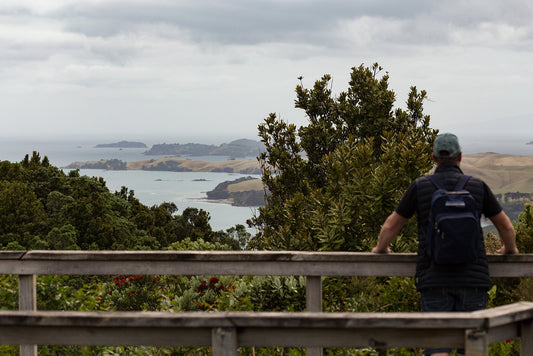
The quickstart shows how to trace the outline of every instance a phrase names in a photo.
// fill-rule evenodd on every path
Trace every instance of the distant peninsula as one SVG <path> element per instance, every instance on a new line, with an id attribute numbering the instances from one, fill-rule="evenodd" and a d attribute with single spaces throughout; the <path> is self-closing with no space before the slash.
<path id="1" fill-rule="evenodd" d="M 94 169 L 117 170 L 137 170 L 160 171 L 185 172 L 218 172 L 248 174 L 261 174 L 258 160 L 238 160 L 216 161 L 204 161 L 173 157 L 168 158 L 164 158 L 126 162 L 116 159 L 81 162 L 74 162 L 63 168 L 72 169 Z"/>
<path id="2" fill-rule="evenodd" d="M 264 146 L 261 142 L 247 139 L 240 139 L 228 143 L 224 143 L 220 145 L 211 145 L 195 143 L 180 144 L 178 143 L 168 144 L 166 143 L 153 145 L 149 150 L 144 153 L 145 155 L 160 156 L 164 155 L 171 156 L 227 156 L 233 158 L 257 157 L 260 153 L 264 151 Z"/>
<path id="3" fill-rule="evenodd" d="M 214 190 L 206 192 L 207 199 L 212 200 L 220 200 L 228 202 L 235 206 L 261 206 L 265 204 L 265 191 L 261 179 L 249 177 L 244 177 L 231 181 L 226 181 L 217 185 Z"/>
<path id="4" fill-rule="evenodd" d="M 147 145 L 141 142 L 123 141 L 125 140 L 118 142 L 114 143 L 102 144 L 98 144 L 94 147 L 96 148 L 147 148 Z"/>

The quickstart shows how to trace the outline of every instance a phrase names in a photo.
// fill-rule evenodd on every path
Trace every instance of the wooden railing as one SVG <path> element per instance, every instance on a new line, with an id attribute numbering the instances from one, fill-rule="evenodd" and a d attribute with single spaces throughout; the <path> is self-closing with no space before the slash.
<path id="1" fill-rule="evenodd" d="M 19 343 L 85 345 L 103 345 L 212 346 L 213 355 L 236 356 L 238 346 L 337 347 L 419 347 L 423 346 L 465 348 L 467 355 L 488 355 L 488 345 L 493 342 L 503 341 L 508 339 L 521 338 L 522 355 L 533 355 L 533 332 L 531 321 L 533 317 L 533 303 L 522 302 L 505 306 L 469 313 L 275 313 L 254 312 L 174 313 L 150 312 L 77 312 L 37 311 L 32 312 L 0 311 L 0 343 Z"/>
<path id="2" fill-rule="evenodd" d="M 168 341 L 133 336 L 139 333 L 170 335 L 176 340 L 172 345 L 213 345 L 213 354 L 235 355 L 236 346 L 315 346 L 309 354 L 319 354 L 322 346 L 378 346 L 383 347 L 406 346 L 435 346 L 466 347 L 472 350 L 484 350 L 490 342 L 522 337 L 522 349 L 533 351 L 524 340 L 526 333 L 533 339 L 530 329 L 533 307 L 529 302 L 472 313 L 404 313 L 394 314 L 372 313 L 322 313 L 322 276 L 414 276 L 416 258 L 415 254 L 397 254 L 377 255 L 369 253 L 319 252 L 284 252 L 160 251 L 0 251 L 0 274 L 19 275 L 19 311 L 0 313 L 0 342 L 31 345 L 21 347 L 21 355 L 36 355 L 36 344 L 48 343 L 109 345 L 111 334 L 129 335 L 128 340 L 154 345 L 167 344 Z M 253 275 L 306 276 L 307 313 L 114 313 L 42 312 L 36 311 L 35 274 L 81 275 L 112 275 L 125 274 L 170 275 Z M 491 277 L 533 277 L 533 255 L 489 255 L 489 265 Z M 126 321 L 140 317 L 138 327 Z M 65 330 L 52 337 L 47 337 L 55 330 Z M 129 344 L 124 337 L 118 338 L 125 344 Z M 17 331 L 26 330 L 23 338 Z M 326 338 L 319 335 L 330 335 L 331 341 Z M 263 331 L 273 337 L 265 337 Z M 304 335 L 317 335 L 310 338 Z"/>

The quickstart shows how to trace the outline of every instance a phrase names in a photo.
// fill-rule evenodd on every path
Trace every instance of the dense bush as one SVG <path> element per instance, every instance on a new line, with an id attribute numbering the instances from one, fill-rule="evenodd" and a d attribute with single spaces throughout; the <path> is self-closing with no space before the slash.
<path id="1" fill-rule="evenodd" d="M 362 66 L 352 68 L 347 90 L 335 96 L 331 88 L 331 76 L 325 75 L 308 90 L 301 84 L 296 87 L 295 106 L 303 110 L 309 125 L 298 127 L 280 120 L 272 113 L 259 127 L 259 133 L 266 150 L 259 155 L 262 171 L 262 180 L 269 193 L 264 206 L 259 208 L 259 214 L 249 222 L 260 231 L 251 241 L 255 248 L 278 250 L 369 251 L 376 241 L 382 222 L 392 210 L 411 181 L 431 169 L 431 146 L 437 132 L 429 127 L 429 116 L 423 113 L 423 102 L 428 94 L 412 86 L 407 101 L 407 109 L 394 108 L 395 93 L 388 88 L 389 74 L 381 74 L 382 68 L 375 64 L 369 68 Z M 411 222 L 404 230 L 405 238 L 398 241 L 396 251 L 416 251 L 416 226 Z"/>
<path id="2" fill-rule="evenodd" d="M 125 187 L 114 193 L 110 192 L 102 178 L 80 176 L 77 170 L 70 171 L 68 174 L 49 164 L 47 157 L 42 158 L 35 151 L 31 157 L 27 155 L 21 163 L 0 162 L 0 248 L 6 250 L 47 249 L 117 250 L 164 249 L 173 243 L 186 239 L 224 242 L 235 249 L 241 248 L 242 241 L 247 241 L 247 233 L 243 226 L 232 228 L 230 232 L 213 231 L 209 223 L 210 217 L 206 211 L 188 207 L 179 215 L 175 204 L 167 202 L 149 207 L 141 204 L 132 191 Z"/>

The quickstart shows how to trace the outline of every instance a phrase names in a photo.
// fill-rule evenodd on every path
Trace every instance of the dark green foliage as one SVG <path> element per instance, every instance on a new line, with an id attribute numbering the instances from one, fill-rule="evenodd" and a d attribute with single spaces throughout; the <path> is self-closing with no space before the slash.
<path id="1" fill-rule="evenodd" d="M 419 302 L 419 295 L 416 289 L 412 278 L 386 277 L 350 277 L 334 278 L 330 277 L 323 280 L 323 299 L 325 311 L 332 312 L 348 311 L 351 312 L 405 312 L 420 311 Z"/>
<path id="2" fill-rule="evenodd" d="M 515 221 L 524 210 L 525 205 L 533 200 L 533 193 L 510 192 L 502 194 L 497 194 L 495 195 L 498 200 L 502 206 L 504 210 L 511 220 Z"/>
<path id="3" fill-rule="evenodd" d="M 95 162 L 86 162 L 80 165 L 79 164 L 79 168 L 86 169 L 94 169 L 117 170 L 126 170 L 127 166 L 126 162 L 116 159 L 113 159 L 109 160 L 102 160 Z"/>
<path id="4" fill-rule="evenodd" d="M 256 311 L 305 311 L 306 302 L 305 299 L 305 278 L 301 277 L 285 276 L 269 276 L 265 277 L 254 277 L 250 286 L 250 300 L 253 304 Z"/>
<path id="5" fill-rule="evenodd" d="M 523 212 L 519 215 L 517 220 L 515 223 L 517 246 L 521 253 L 533 253 L 533 202 L 529 202 L 525 204 Z"/>
<path id="6" fill-rule="evenodd" d="M 240 139 L 231 142 L 222 144 L 218 146 L 193 143 L 181 144 L 157 144 L 152 146 L 151 149 L 146 152 L 147 155 L 164 155 L 187 156 L 203 156 L 212 155 L 236 157 L 254 157 L 264 148 L 260 142 L 244 139 Z"/>
<path id="7" fill-rule="evenodd" d="M 234 249 L 241 249 L 247 233 L 238 227 L 230 232 L 213 232 L 209 223 L 210 217 L 206 211 L 191 208 L 186 208 L 181 215 L 177 214 L 178 208 L 174 203 L 164 203 L 150 207 L 141 204 L 132 191 L 124 186 L 119 192 L 111 193 L 102 178 L 80 176 L 78 170 L 71 171 L 67 174 L 55 167 L 50 165 L 48 159 L 34 152 L 32 156 L 26 155 L 21 163 L 0 162 L 0 248 L 12 250 L 40 249 L 83 250 L 119 250 L 162 249 L 176 242 L 189 238 L 230 244 Z"/>
<path id="8" fill-rule="evenodd" d="M 265 206 L 259 209 L 259 214 L 250 223 L 261 231 L 251 242 L 255 248 L 298 250 L 341 250 L 368 251 L 375 243 L 380 227 L 387 215 L 391 213 L 402 194 L 412 180 L 431 169 L 431 146 L 437 132 L 429 127 L 429 116 L 423 114 L 423 103 L 427 94 L 412 87 L 407 102 L 407 110 L 393 108 L 395 93 L 388 89 L 388 75 L 378 76 L 381 69 L 376 63 L 372 68 L 353 67 L 348 90 L 334 97 L 331 90 L 331 77 L 326 75 L 316 82 L 312 89 L 305 89 L 302 84 L 297 86 L 295 106 L 304 110 L 310 124 L 300 127 L 278 120 L 273 113 L 259 127 L 259 134 L 267 150 L 258 157 L 262 167 L 262 180 L 269 193 Z M 414 251 L 416 243 L 415 223 L 411 223 L 402 231 L 408 238 L 399 240 L 393 248 L 398 252 Z"/>

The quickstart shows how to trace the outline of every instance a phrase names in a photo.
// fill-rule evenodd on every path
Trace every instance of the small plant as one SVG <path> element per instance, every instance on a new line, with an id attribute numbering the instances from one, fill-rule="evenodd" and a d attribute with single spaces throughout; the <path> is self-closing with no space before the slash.
<path id="1" fill-rule="evenodd" d="M 112 277 L 112 283 L 105 285 L 102 292 L 97 299 L 101 309 L 107 310 L 108 309 L 120 311 L 159 310 L 160 302 L 165 296 L 163 294 L 166 288 L 164 284 L 160 283 L 159 278 L 154 276 L 136 275 L 128 276 L 120 275 Z"/>
<path id="2" fill-rule="evenodd" d="M 235 277 L 225 276 L 227 277 L 212 277 L 193 276 L 189 277 L 181 277 L 175 282 L 177 287 L 173 298 L 167 301 L 169 309 L 173 311 L 207 311 L 240 309 L 240 301 L 236 294 Z"/>

